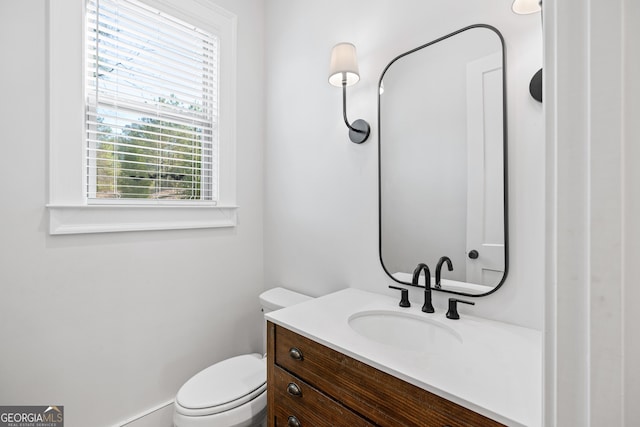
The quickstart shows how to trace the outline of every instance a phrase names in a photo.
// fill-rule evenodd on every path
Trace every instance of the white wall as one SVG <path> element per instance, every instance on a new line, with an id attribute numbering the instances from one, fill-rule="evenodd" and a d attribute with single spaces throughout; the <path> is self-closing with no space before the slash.
<path id="1" fill-rule="evenodd" d="M 239 212 L 238 226 L 233 229 L 116 233 L 99 235 L 49 236 L 47 230 L 47 188 L 46 117 L 45 2 L 41 0 L 0 1 L 0 94 L 0 117 L 3 151 L 0 157 L 0 177 L 4 184 L 0 205 L 0 404 L 64 404 L 68 427 L 114 425 L 172 399 L 180 385 L 196 371 L 233 354 L 260 350 L 262 325 L 257 297 L 263 288 L 263 137 L 264 133 L 263 28 L 263 0 L 217 0 L 218 4 L 238 15 L 238 79 L 237 180 Z M 165 415 L 163 425 L 171 425 Z"/>
<path id="2" fill-rule="evenodd" d="M 542 106 L 530 98 L 528 91 L 529 78 L 541 67 L 541 34 L 540 15 L 520 16 L 511 13 L 510 2 L 501 1 L 426 2 L 422 0 L 379 0 L 327 1 L 269 0 L 266 13 L 267 132 L 266 136 L 265 265 L 267 287 L 281 284 L 311 295 L 320 295 L 346 287 L 355 287 L 376 292 L 390 292 L 386 286 L 392 282 L 383 271 L 378 258 L 377 152 L 377 82 L 386 64 L 399 54 L 470 24 L 483 23 L 494 25 L 502 32 L 506 40 L 508 111 L 511 269 L 504 287 L 494 294 L 476 301 L 477 305 L 470 310 L 479 315 L 540 329 L 542 325 L 544 254 L 544 148 Z M 330 49 L 339 41 L 352 41 L 358 48 L 361 81 L 348 89 L 348 115 L 350 120 L 365 118 L 372 126 L 371 138 L 362 145 L 351 144 L 341 116 L 341 90 L 327 83 Z M 449 294 L 437 294 L 435 304 L 441 311 Z M 416 291 L 411 297 L 416 301 L 422 301 L 421 293 Z"/>

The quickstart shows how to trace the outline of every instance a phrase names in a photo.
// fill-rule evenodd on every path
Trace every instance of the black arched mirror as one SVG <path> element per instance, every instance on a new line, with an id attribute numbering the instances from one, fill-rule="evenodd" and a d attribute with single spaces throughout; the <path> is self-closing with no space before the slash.
<path id="1" fill-rule="evenodd" d="M 470 296 L 489 295 L 503 284 L 508 272 L 507 151 L 504 41 L 497 29 L 487 25 L 479 24 L 467 27 L 402 54 L 392 60 L 382 72 L 378 107 L 379 121 L 379 197 L 380 259 L 387 274 L 397 282 L 411 284 L 413 270 L 420 263 L 426 263 L 431 269 L 433 289 Z M 442 257 L 449 257 L 453 270 L 449 271 L 444 262 L 439 285 L 434 280 L 436 266 Z"/>

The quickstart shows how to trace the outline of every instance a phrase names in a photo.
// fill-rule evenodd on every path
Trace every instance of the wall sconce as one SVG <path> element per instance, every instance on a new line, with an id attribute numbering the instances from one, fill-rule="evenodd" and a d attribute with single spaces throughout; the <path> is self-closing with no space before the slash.
<path id="1" fill-rule="evenodd" d="M 542 0 L 514 0 L 512 7 L 513 12 L 517 14 L 530 14 L 540 12 L 542 8 Z M 530 82 L 529 89 L 531 95 L 536 101 L 542 102 L 542 68 L 539 71 L 535 73 Z"/>
<path id="2" fill-rule="evenodd" d="M 517 14 L 530 14 L 535 13 L 541 11 L 541 7 L 542 1 L 540 0 L 514 0 L 512 7 L 513 12 Z"/>
<path id="3" fill-rule="evenodd" d="M 346 87 L 355 84 L 360 80 L 355 45 L 343 42 L 336 45 L 332 49 L 330 66 L 329 83 L 334 86 L 342 87 L 343 93 L 343 116 L 345 123 L 349 129 L 349 136 L 352 142 L 359 144 L 365 142 L 369 136 L 370 132 L 370 126 L 365 120 L 359 119 L 350 124 L 347 118 L 346 109 Z"/>

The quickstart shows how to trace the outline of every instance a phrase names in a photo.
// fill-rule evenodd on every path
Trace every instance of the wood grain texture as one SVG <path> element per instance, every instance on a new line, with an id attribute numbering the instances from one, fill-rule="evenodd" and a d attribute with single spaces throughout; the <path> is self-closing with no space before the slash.
<path id="1" fill-rule="evenodd" d="M 363 363 L 302 336 L 276 325 L 273 331 L 269 348 L 273 353 L 272 358 L 275 364 L 332 398 L 351 410 L 365 417 L 376 425 L 393 427 L 404 426 L 413 426 L 438 427 L 442 426 L 461 427 L 484 427 L 503 426 L 501 424 Z M 304 354 L 302 360 L 295 360 L 289 354 L 290 349 L 296 347 Z M 269 377 L 269 391 L 275 382 L 275 367 L 270 366 L 272 373 Z M 280 403 L 278 395 L 274 390 L 271 395 L 276 406 Z"/>
<path id="2" fill-rule="evenodd" d="M 333 399 L 280 368 L 276 366 L 273 385 L 274 395 L 277 407 L 276 414 L 276 426 L 287 424 L 288 417 L 293 415 L 298 419 L 302 426 L 325 427 L 336 426 L 371 427 L 376 426 L 362 417 L 354 413 Z M 287 392 L 288 384 L 294 384 L 301 392 L 300 396 L 293 395 Z"/>

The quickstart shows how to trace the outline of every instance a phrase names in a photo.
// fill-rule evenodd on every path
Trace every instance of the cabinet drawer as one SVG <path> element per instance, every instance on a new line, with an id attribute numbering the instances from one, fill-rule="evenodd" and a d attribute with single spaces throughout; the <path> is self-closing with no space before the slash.
<path id="1" fill-rule="evenodd" d="M 274 351 L 273 359 L 275 364 L 283 368 L 357 413 L 365 415 L 370 421 L 382 426 L 437 426 L 468 427 L 503 426 L 501 424 L 363 363 L 277 325 L 273 325 L 272 338 L 275 342 L 270 346 Z"/>
<path id="2" fill-rule="evenodd" d="M 276 410 L 276 426 L 287 426 L 289 417 L 294 415 L 302 427 L 346 426 L 361 427 L 371 427 L 375 426 L 324 394 L 283 370 L 275 366 L 272 390 L 275 394 Z"/>

